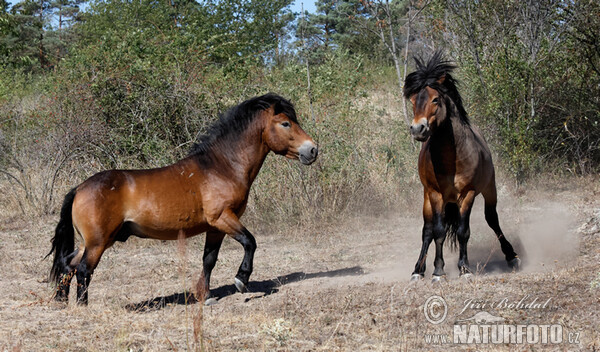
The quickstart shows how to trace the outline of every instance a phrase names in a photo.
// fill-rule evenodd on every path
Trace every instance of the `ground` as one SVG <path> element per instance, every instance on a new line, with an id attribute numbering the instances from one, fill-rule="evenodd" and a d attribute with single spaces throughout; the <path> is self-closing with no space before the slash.
<path id="1" fill-rule="evenodd" d="M 91 283 L 89 306 L 63 305 L 51 301 L 53 290 L 46 279 L 52 262 L 43 258 L 49 250 L 56 215 L 28 221 L 5 219 L 0 226 L 0 349 L 11 351 L 89 351 L 241 350 L 340 351 L 481 350 L 600 350 L 600 183 L 594 179 L 538 189 L 500 190 L 499 216 L 505 233 L 515 246 L 524 263 L 524 270 L 515 274 L 507 268 L 495 237 L 483 219 L 482 199 L 478 198 L 472 217 L 472 234 L 469 249 L 471 265 L 477 272 L 472 280 L 458 279 L 457 253 L 445 248 L 447 281 L 437 284 L 430 283 L 432 264 L 428 259 L 426 279 L 415 284 L 408 282 L 420 247 L 421 220 L 417 203 L 413 209 L 396 209 L 377 218 L 356 217 L 337 225 L 299 228 L 288 231 L 254 231 L 258 244 L 249 294 L 234 293 L 233 278 L 243 255 L 240 245 L 226 239 L 213 275 L 212 286 L 220 299 L 216 305 L 203 306 L 187 293 L 194 287 L 201 268 L 203 235 L 182 243 L 133 239 L 116 245 L 105 253 Z M 477 344 L 456 345 L 455 328 L 465 326 L 486 329 L 481 313 L 506 325 L 527 325 L 523 343 Z M 526 342 L 534 338 L 527 329 L 552 325 L 563 334 L 547 344 Z M 477 342 L 477 336 L 469 335 L 469 339 L 457 342 Z M 446 316 L 439 324 L 444 311 L 440 298 L 444 300 Z M 433 246 L 428 257 L 433 258 Z"/>

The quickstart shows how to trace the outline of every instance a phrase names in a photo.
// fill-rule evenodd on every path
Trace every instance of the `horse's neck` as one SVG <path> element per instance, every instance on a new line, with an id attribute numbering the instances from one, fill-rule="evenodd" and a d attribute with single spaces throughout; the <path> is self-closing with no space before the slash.
<path id="1" fill-rule="evenodd" d="M 447 117 L 448 119 L 436 132 L 432 139 L 432 147 L 440 152 L 444 149 L 444 153 L 450 152 L 458 153 L 465 148 L 468 148 L 468 135 L 472 133 L 471 127 L 466 123 L 460 120 L 458 116 Z"/>
<path id="2" fill-rule="evenodd" d="M 237 139 L 220 150 L 214 149 L 215 156 L 220 162 L 220 168 L 224 175 L 242 183 L 246 183 L 251 184 L 256 177 L 269 151 L 268 147 L 264 143 L 261 138 L 262 128 L 257 124 L 253 124 Z"/>

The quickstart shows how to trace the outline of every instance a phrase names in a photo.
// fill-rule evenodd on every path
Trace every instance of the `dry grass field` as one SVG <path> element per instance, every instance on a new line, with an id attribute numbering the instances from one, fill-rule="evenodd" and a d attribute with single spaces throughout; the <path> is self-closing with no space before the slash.
<path id="1" fill-rule="evenodd" d="M 51 300 L 53 291 L 47 280 L 51 261 L 42 259 L 50 248 L 50 239 L 57 220 L 55 216 L 29 220 L 2 219 L 0 223 L 0 351 L 178 351 L 195 350 L 218 351 L 245 350 L 312 351 L 402 351 L 464 349 L 469 350 L 599 350 L 600 345 L 600 185 L 597 179 L 517 191 L 501 187 L 499 210 L 501 225 L 523 259 L 524 271 L 509 273 L 495 237 L 483 219 L 482 199 L 478 197 L 472 216 L 472 235 L 469 248 L 471 266 L 479 271 L 472 280 L 459 279 L 456 267 L 457 253 L 446 250 L 447 282 L 436 285 L 430 283 L 432 264 L 429 259 L 426 280 L 412 285 L 408 281 L 420 248 L 420 203 L 412 209 L 392 209 L 379 217 L 347 219 L 337 226 L 309 226 L 286 230 L 268 230 L 256 224 L 248 226 L 257 238 L 258 246 L 249 294 L 234 293 L 233 278 L 243 254 L 241 247 L 232 240 L 226 240 L 213 275 L 212 286 L 221 299 L 213 306 L 199 305 L 188 292 L 193 288 L 201 270 L 203 235 L 192 239 L 185 244 L 137 239 L 117 244 L 105 253 L 91 283 L 89 307 L 59 305 Z M 448 336 L 451 343 L 454 323 L 482 311 L 504 318 L 505 324 L 559 324 L 563 330 L 563 340 L 557 344 L 511 344 L 458 346 L 427 341 L 432 337 Z M 440 324 L 432 324 L 425 317 L 424 304 L 433 294 L 443 297 L 447 305 L 447 318 Z M 490 305 L 502 302 L 548 302 L 544 307 L 525 309 Z M 469 298 L 486 306 L 463 308 Z"/>

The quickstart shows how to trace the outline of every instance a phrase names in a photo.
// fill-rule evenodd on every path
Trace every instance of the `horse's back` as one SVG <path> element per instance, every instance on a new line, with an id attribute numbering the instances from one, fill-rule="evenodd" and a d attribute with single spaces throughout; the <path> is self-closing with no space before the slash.
<path id="1" fill-rule="evenodd" d="M 486 140 L 478 127 L 474 126 L 470 126 L 473 132 L 473 143 L 479 155 L 479 159 L 477 176 L 472 182 L 477 185 L 477 189 L 478 193 L 491 185 L 495 186 L 495 173 L 491 151 Z"/>

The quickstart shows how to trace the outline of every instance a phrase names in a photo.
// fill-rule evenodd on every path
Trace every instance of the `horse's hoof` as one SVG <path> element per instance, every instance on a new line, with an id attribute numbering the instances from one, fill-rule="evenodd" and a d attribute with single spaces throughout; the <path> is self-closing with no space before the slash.
<path id="1" fill-rule="evenodd" d="M 432 278 L 432 283 L 434 284 L 438 284 L 442 282 L 443 281 L 445 281 L 446 277 L 445 275 L 441 276 L 435 275 Z"/>
<path id="2" fill-rule="evenodd" d="M 54 301 L 60 303 L 68 303 L 68 297 L 66 296 L 61 296 L 58 295 L 54 296 Z"/>
<path id="3" fill-rule="evenodd" d="M 413 274 L 411 277 L 410 282 L 416 282 L 420 281 L 424 279 L 424 276 L 420 274 Z"/>
<path id="4" fill-rule="evenodd" d="M 508 262 L 509 267 L 515 271 L 520 271 L 522 267 L 522 264 L 520 258 L 516 257 L 514 258 Z"/>
<path id="5" fill-rule="evenodd" d="M 247 287 L 242 281 L 237 278 L 235 278 L 235 286 L 238 291 L 238 292 L 243 293 L 247 292 Z"/>
<path id="6" fill-rule="evenodd" d="M 460 274 L 460 279 L 461 278 L 468 281 L 472 281 L 474 276 L 472 273 L 468 272 L 465 273 L 461 275 Z"/>
<path id="7" fill-rule="evenodd" d="M 208 298 L 207 298 L 204 303 L 205 306 L 210 306 L 218 303 L 218 300 L 216 298 L 212 297 Z"/>

